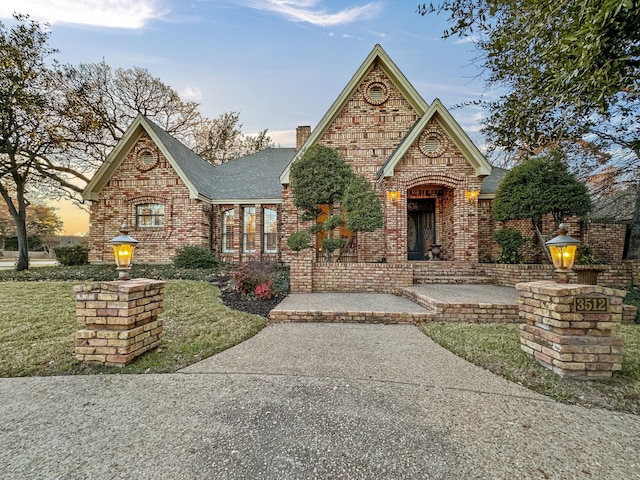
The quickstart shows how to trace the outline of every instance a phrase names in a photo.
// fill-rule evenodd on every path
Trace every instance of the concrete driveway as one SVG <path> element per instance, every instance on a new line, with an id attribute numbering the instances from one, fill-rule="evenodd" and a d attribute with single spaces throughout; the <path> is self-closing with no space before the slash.
<path id="1" fill-rule="evenodd" d="M 344 324 L 275 324 L 238 346 L 172 375 L 119 375 L 0 379 L 0 479 L 245 479 L 367 478 L 495 479 L 640 479 L 640 417 L 558 404 L 463 361 L 432 342 L 412 326 Z"/>

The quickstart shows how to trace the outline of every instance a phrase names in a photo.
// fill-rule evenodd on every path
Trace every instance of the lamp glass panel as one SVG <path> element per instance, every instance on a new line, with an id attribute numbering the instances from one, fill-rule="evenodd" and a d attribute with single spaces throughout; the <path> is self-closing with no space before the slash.
<path id="1" fill-rule="evenodd" d="M 126 244 L 122 244 L 120 245 L 115 245 L 113 246 L 116 265 L 120 268 L 127 268 L 131 266 L 135 246 Z"/>

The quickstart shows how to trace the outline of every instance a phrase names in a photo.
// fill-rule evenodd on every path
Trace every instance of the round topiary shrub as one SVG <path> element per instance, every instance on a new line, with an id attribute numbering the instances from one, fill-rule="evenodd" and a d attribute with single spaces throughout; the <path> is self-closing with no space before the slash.
<path id="1" fill-rule="evenodd" d="M 173 265 L 178 268 L 215 268 L 219 264 L 212 251 L 202 246 L 183 246 L 176 250 L 176 254 L 173 260 Z"/>

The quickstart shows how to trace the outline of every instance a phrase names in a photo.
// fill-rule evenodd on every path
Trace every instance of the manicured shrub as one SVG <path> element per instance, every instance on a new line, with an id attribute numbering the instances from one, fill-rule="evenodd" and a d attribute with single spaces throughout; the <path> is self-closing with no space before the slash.
<path id="1" fill-rule="evenodd" d="M 289 279 L 288 270 L 278 267 L 274 262 L 266 262 L 254 261 L 240 265 L 233 274 L 232 278 L 235 291 L 241 295 L 249 296 L 254 295 L 266 301 L 276 295 L 287 294 L 289 287 Z"/>
<path id="2" fill-rule="evenodd" d="M 286 240 L 287 244 L 292 251 L 300 251 L 310 247 L 311 245 L 311 237 L 310 233 L 306 230 L 301 230 L 290 235 Z"/>
<path id="3" fill-rule="evenodd" d="M 577 247 L 576 256 L 576 264 L 581 265 L 585 265 L 604 264 L 605 262 L 597 258 L 593 247 L 587 244 L 582 244 Z"/>
<path id="4" fill-rule="evenodd" d="M 78 266 L 37 267 L 22 271 L 10 270 L 0 270 L 0 282 L 5 281 L 55 281 L 59 280 L 80 282 L 87 281 L 111 281 L 116 280 L 118 275 L 114 264 L 94 264 Z M 178 279 L 210 282 L 216 280 L 222 268 L 213 269 L 200 269 L 178 268 L 169 264 L 134 264 L 131 269 L 130 278 L 149 278 L 161 280 Z"/>
<path id="5" fill-rule="evenodd" d="M 59 263 L 64 266 L 72 266 L 85 265 L 89 263 L 88 259 L 89 247 L 77 244 L 79 245 L 58 247 L 54 248 L 54 252 Z"/>
<path id="6" fill-rule="evenodd" d="M 178 268 L 214 268 L 218 266 L 218 262 L 212 251 L 202 246 L 184 246 L 176 250 L 176 254 L 173 260 L 173 265 Z"/>
<path id="7" fill-rule="evenodd" d="M 523 263 L 523 258 L 519 251 L 526 241 L 519 231 L 510 229 L 501 229 L 493 232 L 493 237 L 500 247 L 500 255 L 496 263 L 515 264 L 519 264 Z"/>

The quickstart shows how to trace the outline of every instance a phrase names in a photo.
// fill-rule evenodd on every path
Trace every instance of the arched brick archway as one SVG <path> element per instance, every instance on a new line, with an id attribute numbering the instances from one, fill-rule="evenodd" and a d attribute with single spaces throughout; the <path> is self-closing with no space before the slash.
<path id="1" fill-rule="evenodd" d="M 395 186 L 401 193 L 400 200 L 392 208 L 386 207 L 387 219 L 388 255 L 390 261 L 417 261 L 431 258 L 430 252 L 435 244 L 442 250 L 439 256 L 440 260 L 478 262 L 477 248 L 478 236 L 477 203 L 466 200 L 465 192 L 472 188 L 479 188 L 480 180 L 473 177 L 443 173 L 428 173 L 413 176 L 402 181 L 396 181 Z"/>

